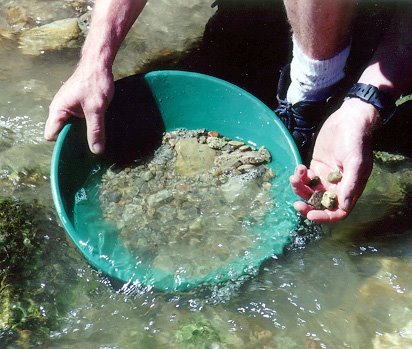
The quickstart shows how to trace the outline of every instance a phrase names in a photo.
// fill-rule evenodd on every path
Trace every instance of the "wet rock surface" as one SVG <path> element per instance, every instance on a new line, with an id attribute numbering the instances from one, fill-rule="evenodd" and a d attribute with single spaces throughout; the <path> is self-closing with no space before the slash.
<path id="1" fill-rule="evenodd" d="M 59 20 L 48 24 L 30 29 L 22 33 L 19 39 L 19 46 L 24 54 L 33 55 L 39 55 L 47 51 L 53 51 L 60 50 L 64 48 L 73 48 L 79 46 L 79 39 L 81 32 L 77 18 L 68 18 L 66 19 Z"/>
<path id="2" fill-rule="evenodd" d="M 338 204 L 337 194 L 329 190 L 322 190 L 320 189 L 316 190 L 316 187 L 321 184 L 321 179 L 316 175 L 308 184 L 309 187 L 315 189 L 312 195 L 307 202 L 317 210 L 323 210 L 328 209 L 332 210 L 336 208 Z M 338 170 L 332 170 L 328 175 L 326 179 L 329 183 L 336 184 L 341 181 L 342 177 L 342 173 Z"/>
<path id="3" fill-rule="evenodd" d="M 337 204 L 337 194 L 330 191 L 326 191 L 323 195 L 322 198 L 321 203 L 324 208 L 328 209 L 332 209 L 336 208 Z"/>
<path id="4" fill-rule="evenodd" d="M 234 258 L 241 257 L 254 243 L 254 237 L 249 227 L 262 221 L 265 214 L 274 204 L 270 194 L 271 183 L 274 173 L 266 164 L 271 158 L 269 152 L 263 147 L 257 150 L 239 141 L 234 141 L 205 130 L 178 130 L 164 134 L 162 145 L 156 151 L 152 159 L 139 162 L 134 166 L 122 169 L 110 168 L 102 177 L 102 186 L 100 198 L 104 217 L 115 224 L 126 248 L 132 251 L 140 258 L 150 261 L 153 266 L 173 272 L 182 269 L 186 276 L 197 276 L 204 275 L 216 268 L 226 264 Z"/>
<path id="5" fill-rule="evenodd" d="M 73 299 L 73 289 L 77 285 L 76 270 L 69 265 L 75 262 L 66 243 L 61 230 L 54 227 L 50 217 L 50 212 L 36 201 L 28 202 L 6 198 L 0 197 L 0 348 L 31 348 L 36 347 L 47 338 L 49 332 L 58 328 L 61 320 L 60 314 L 67 311 Z M 56 255 L 56 249 L 58 245 L 63 247 L 66 252 Z M 47 287 L 38 287 L 39 283 L 43 285 L 47 274 Z M 70 275 L 70 282 L 64 280 L 63 275 Z M 50 258 L 56 258 L 53 263 L 50 263 Z M 50 274 L 57 277 L 50 278 Z"/>
<path id="6" fill-rule="evenodd" d="M 330 191 L 316 190 L 308 200 L 308 204 L 313 205 L 314 209 L 318 210 L 333 209 L 337 207 L 337 194 Z"/>
<path id="7" fill-rule="evenodd" d="M 327 179 L 330 183 L 338 183 L 342 178 L 342 173 L 338 170 L 334 170 L 329 173 Z"/>

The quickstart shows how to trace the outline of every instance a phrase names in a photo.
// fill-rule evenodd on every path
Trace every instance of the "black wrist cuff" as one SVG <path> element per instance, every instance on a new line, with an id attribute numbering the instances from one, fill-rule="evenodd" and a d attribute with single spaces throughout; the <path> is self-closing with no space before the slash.
<path id="1" fill-rule="evenodd" d="M 375 86 L 367 84 L 359 83 L 355 83 L 349 91 L 346 96 L 346 98 L 358 98 L 365 102 L 370 104 L 374 106 L 379 112 L 379 116 L 383 124 L 389 121 L 392 116 L 394 112 L 396 107 L 395 100 L 385 92 L 380 90 Z"/>

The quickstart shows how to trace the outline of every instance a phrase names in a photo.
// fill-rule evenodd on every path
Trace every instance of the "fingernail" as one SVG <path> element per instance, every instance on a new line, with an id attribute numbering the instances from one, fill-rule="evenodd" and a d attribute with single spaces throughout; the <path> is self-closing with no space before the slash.
<path id="1" fill-rule="evenodd" d="M 92 149 L 93 153 L 98 154 L 102 154 L 104 151 L 104 145 L 105 144 L 97 142 L 99 143 L 95 143 L 92 145 Z"/>

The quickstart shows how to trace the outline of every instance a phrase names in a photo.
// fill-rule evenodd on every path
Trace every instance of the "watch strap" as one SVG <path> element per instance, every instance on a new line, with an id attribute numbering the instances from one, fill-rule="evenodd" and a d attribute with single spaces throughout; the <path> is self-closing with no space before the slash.
<path id="1" fill-rule="evenodd" d="M 349 91 L 346 96 L 348 98 L 358 98 L 365 102 L 370 104 L 374 106 L 379 112 L 380 118 L 384 124 L 388 121 L 393 114 L 396 106 L 395 101 L 390 95 L 380 90 L 375 86 L 368 84 L 359 83 L 355 83 Z"/>

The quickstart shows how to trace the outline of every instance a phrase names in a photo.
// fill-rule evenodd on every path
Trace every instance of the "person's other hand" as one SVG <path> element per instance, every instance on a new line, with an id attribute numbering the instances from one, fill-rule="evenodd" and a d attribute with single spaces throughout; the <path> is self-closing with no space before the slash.
<path id="1" fill-rule="evenodd" d="M 313 156 L 309 170 L 303 165 L 299 165 L 290 179 L 293 191 L 305 200 L 309 199 L 315 190 L 328 190 L 337 194 L 338 204 L 336 209 L 317 210 L 306 202 L 300 201 L 295 202 L 294 206 L 296 210 L 309 219 L 321 223 L 329 223 L 341 220 L 347 217 L 364 189 L 372 169 L 373 160 L 371 140 L 372 128 L 378 123 L 378 112 L 374 107 L 355 98 L 344 101 L 341 107 L 326 120 L 319 133 L 315 144 Z M 327 179 L 329 172 L 339 170 L 343 178 L 337 183 L 329 183 Z M 311 188 L 308 183 L 316 176 L 320 177 L 321 182 L 317 187 Z"/>
<path id="2" fill-rule="evenodd" d="M 104 114 L 113 96 L 114 90 L 113 76 L 111 70 L 106 68 L 102 69 L 80 64 L 70 78 L 65 82 L 55 96 L 50 105 L 49 110 L 49 116 L 46 123 L 44 135 L 45 139 L 52 141 L 56 139 L 59 132 L 62 128 L 67 120 L 72 116 L 81 118 L 85 118 L 87 126 L 87 137 L 90 150 L 96 154 L 100 154 L 104 152 L 105 142 Z"/>

